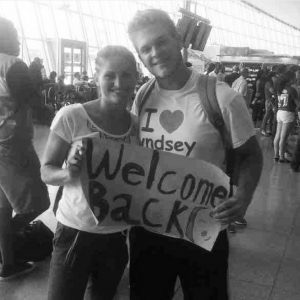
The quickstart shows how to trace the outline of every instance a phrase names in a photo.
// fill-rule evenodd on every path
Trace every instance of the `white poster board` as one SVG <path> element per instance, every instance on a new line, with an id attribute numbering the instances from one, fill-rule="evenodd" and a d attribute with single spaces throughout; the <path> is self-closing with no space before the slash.
<path id="1" fill-rule="evenodd" d="M 185 239 L 206 249 L 211 250 L 221 228 L 221 224 L 211 217 L 211 212 L 218 202 L 226 200 L 229 194 L 229 179 L 223 171 L 213 165 L 200 160 L 192 159 L 178 155 L 117 142 L 109 139 L 103 140 L 97 135 L 91 138 L 86 138 L 82 140 L 86 145 L 86 154 L 84 158 L 81 179 L 83 190 L 93 212 L 96 222 L 102 226 L 119 226 L 124 223 L 124 228 L 130 226 L 142 226 L 151 231 L 176 238 Z"/>

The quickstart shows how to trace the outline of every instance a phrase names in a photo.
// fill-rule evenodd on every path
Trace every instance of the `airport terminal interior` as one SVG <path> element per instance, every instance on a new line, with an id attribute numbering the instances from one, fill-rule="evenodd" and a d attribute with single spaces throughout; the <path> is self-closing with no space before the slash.
<path id="1" fill-rule="evenodd" d="M 81 104 L 101 98 L 95 65 L 98 51 L 108 45 L 123 45 L 132 52 L 137 62 L 138 78 L 134 91 L 135 95 L 153 76 L 143 64 L 138 53 L 128 35 L 127 26 L 137 11 L 154 8 L 164 10 L 174 22 L 182 40 L 182 56 L 186 67 L 194 72 L 215 77 L 217 81 L 224 82 L 237 92 L 242 94 L 253 125 L 253 131 L 263 154 L 262 172 L 244 219 L 230 224 L 226 230 L 229 240 L 229 263 L 228 278 L 229 300 L 300 300 L 300 83 L 300 2 L 289 0 L 140 0 L 0 0 L 0 17 L 11 21 L 17 31 L 20 48 L 19 58 L 24 61 L 35 80 L 36 98 L 32 107 L 33 139 L 34 148 L 41 162 L 44 153 L 52 121 L 60 110 L 68 106 Z M 51 254 L 35 262 L 33 271 L 7 280 L 0 280 L 0 300 L 47 300 L 49 268 Z M 282 93 L 288 90 L 293 96 L 292 110 L 287 111 L 291 119 L 286 136 L 278 135 L 280 106 Z M 57 204 L 58 186 L 47 185 L 51 206 L 35 219 L 44 223 L 54 234 L 57 224 L 53 209 Z M 130 300 L 129 270 L 130 266 L 128 262 L 113 300 Z M 181 284 L 177 278 L 173 300 L 184 300 Z M 283 152 L 273 151 L 278 137 L 284 139 Z M 0 94 L 0 130 L 5 121 L 2 117 L 2 94 Z M 275 85 L 276 79 L 287 85 L 282 89 Z M 0 75 L 4 78 L 1 67 L 2 49 L 0 44 Z M 132 109 L 134 94 L 127 106 L 128 111 Z M 268 84 L 274 85 L 271 100 Z M 2 139 L 0 134 L 0 165 Z M 0 40 L 4 37 L 0 30 Z M 2 185 L 0 180 L 0 198 Z M 10 185 L 19 185 L 15 181 Z M 86 295 L 85 300 L 91 299 Z"/>

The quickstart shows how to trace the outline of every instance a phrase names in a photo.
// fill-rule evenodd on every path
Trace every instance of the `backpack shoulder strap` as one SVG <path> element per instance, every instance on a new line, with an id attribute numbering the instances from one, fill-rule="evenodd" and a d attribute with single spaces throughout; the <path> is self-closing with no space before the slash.
<path id="1" fill-rule="evenodd" d="M 228 133 L 227 133 L 224 120 L 222 114 L 217 98 L 216 93 L 216 78 L 211 76 L 200 75 L 198 82 L 198 91 L 201 101 L 203 108 L 205 111 L 209 120 L 212 124 L 219 132 L 221 136 L 224 145 L 226 149 L 231 148 L 231 144 L 229 141 Z"/>
<path id="2" fill-rule="evenodd" d="M 153 78 L 151 79 L 143 85 L 141 86 L 136 95 L 136 100 L 138 108 L 138 116 L 139 116 L 144 105 L 146 101 L 150 95 L 155 85 L 156 80 L 157 79 Z"/>

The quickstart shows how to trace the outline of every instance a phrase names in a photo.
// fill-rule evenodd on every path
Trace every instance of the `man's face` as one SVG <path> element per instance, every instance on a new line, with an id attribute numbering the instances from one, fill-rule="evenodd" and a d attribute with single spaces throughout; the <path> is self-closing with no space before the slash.
<path id="1" fill-rule="evenodd" d="M 176 37 L 171 35 L 167 28 L 162 27 L 160 24 L 154 24 L 146 27 L 134 33 L 132 39 L 134 45 L 138 53 L 140 58 L 148 70 L 156 77 L 161 78 L 165 78 L 169 76 L 175 72 L 182 59 L 180 50 L 182 46 L 180 40 Z"/>

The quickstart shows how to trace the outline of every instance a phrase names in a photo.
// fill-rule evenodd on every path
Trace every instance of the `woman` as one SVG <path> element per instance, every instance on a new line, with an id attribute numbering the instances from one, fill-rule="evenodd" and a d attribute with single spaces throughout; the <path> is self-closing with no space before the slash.
<path id="1" fill-rule="evenodd" d="M 59 203 L 56 215 L 58 222 L 54 240 L 54 250 L 51 259 L 48 300 L 69 300 L 83 299 L 89 277 L 90 278 L 88 294 L 93 299 L 112 299 L 127 263 L 128 257 L 124 227 L 102 226 L 96 224 L 93 217 L 94 206 L 90 207 L 84 195 L 82 187 L 78 178 L 80 174 L 82 158 L 85 150 L 83 146 L 76 146 L 78 137 L 85 137 L 97 131 L 102 139 L 113 139 L 128 143 L 137 143 L 136 129 L 134 118 L 126 109 L 128 103 L 132 98 L 137 80 L 137 72 L 135 59 L 131 52 L 122 46 L 107 46 L 98 52 L 96 60 L 97 80 L 101 93 L 101 99 L 92 100 L 83 104 L 76 104 L 65 107 L 60 110 L 53 121 L 42 164 L 42 177 L 45 182 L 52 185 L 64 186 L 62 197 Z M 67 165 L 62 166 L 65 160 Z"/>
<path id="2" fill-rule="evenodd" d="M 17 33 L 12 23 L 4 18 L 0 17 L 0 249 L 2 264 L 0 271 L 0 280 L 7 280 L 30 271 L 33 269 L 33 265 L 27 262 L 21 262 L 14 257 L 13 240 L 13 235 L 48 208 L 50 203 L 46 186 L 40 179 L 40 163 L 32 144 L 33 132 L 30 104 L 34 91 L 27 67 L 24 62 L 17 58 L 19 54 L 19 45 Z M 12 217 L 14 211 L 15 217 Z"/>
<path id="3" fill-rule="evenodd" d="M 278 109 L 276 117 L 277 119 L 277 125 L 276 134 L 274 140 L 274 160 L 281 162 L 288 162 L 284 156 L 286 145 L 287 139 L 293 127 L 295 119 L 295 111 L 298 104 L 298 95 L 296 90 L 291 86 L 294 82 L 296 77 L 294 72 L 287 71 L 279 83 L 278 98 Z"/>

